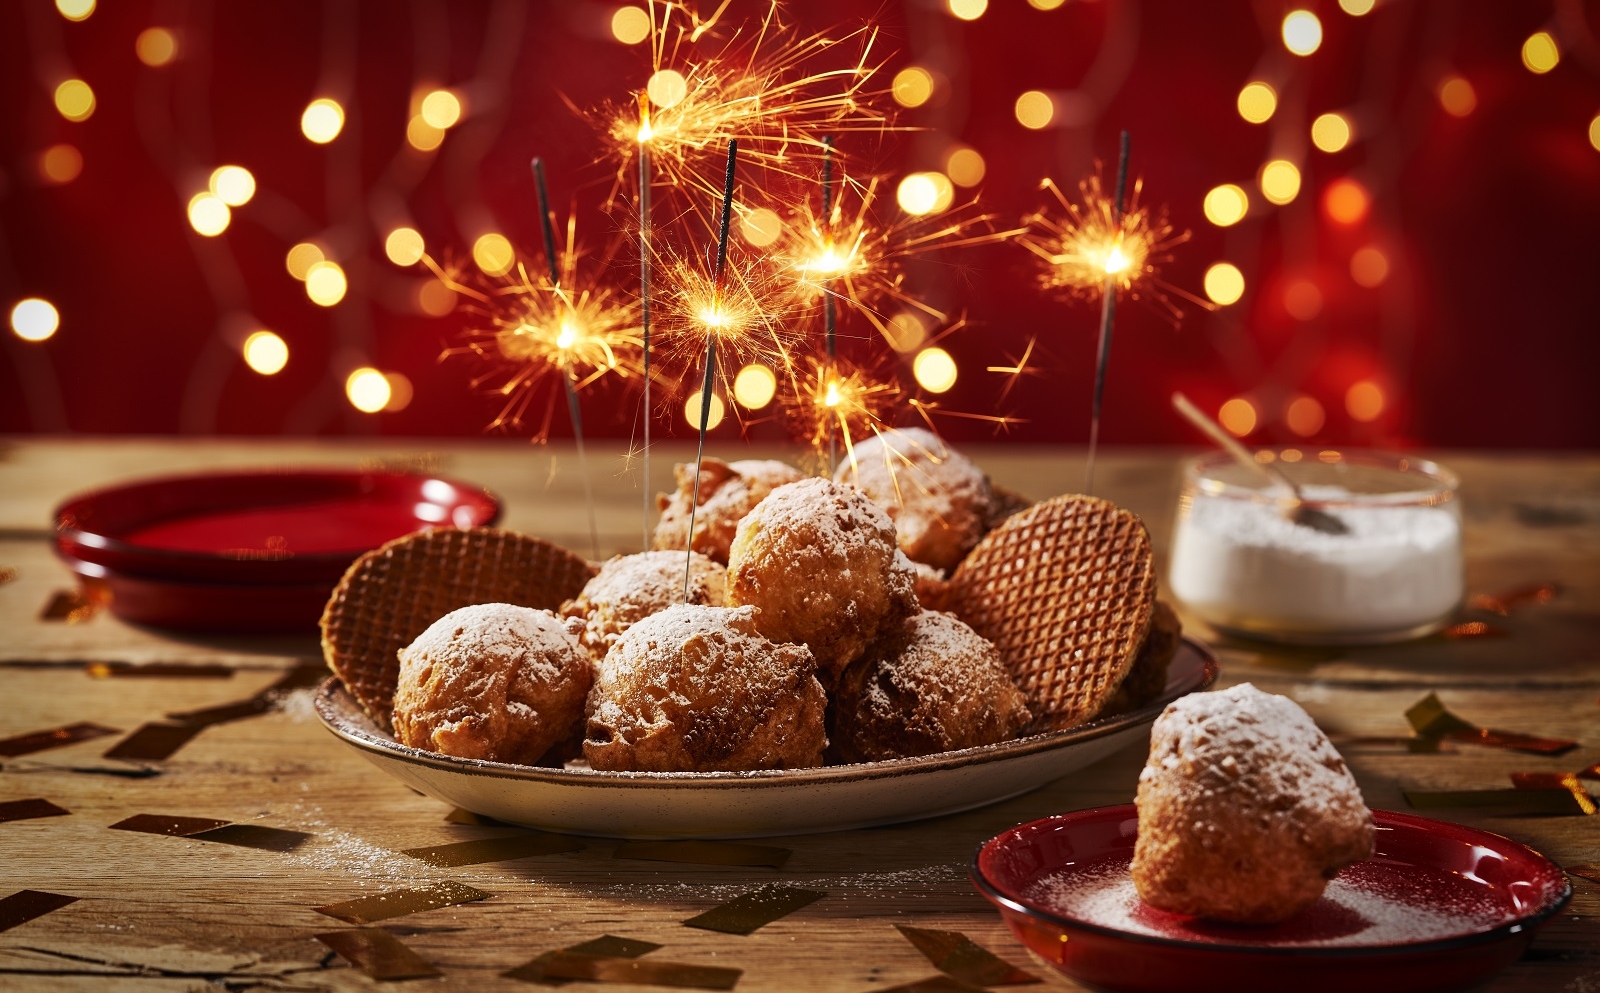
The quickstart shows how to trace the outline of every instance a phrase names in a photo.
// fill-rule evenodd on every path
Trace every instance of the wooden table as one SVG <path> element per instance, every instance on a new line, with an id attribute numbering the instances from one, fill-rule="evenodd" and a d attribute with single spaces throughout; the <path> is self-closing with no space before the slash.
<path id="1" fill-rule="evenodd" d="M 966 879 L 966 863 L 977 844 L 1005 827 L 1054 812 L 1131 801 L 1144 749 L 1135 747 L 1029 795 L 977 811 L 916 824 L 776 840 L 794 853 L 780 871 L 616 859 L 615 842 L 585 838 L 579 851 L 439 871 L 395 853 L 400 849 L 506 834 L 506 829 L 446 822 L 447 807 L 387 778 L 321 728 L 302 689 L 267 714 L 210 726 L 166 760 L 130 770 L 102 757 L 114 736 L 0 762 L 0 802 L 43 796 L 71 815 L 0 823 L 0 896 L 27 888 L 81 899 L 0 934 L 0 990 L 364 990 L 375 983 L 311 937 L 346 927 L 311 908 L 428 880 L 453 879 L 492 893 L 492 899 L 396 918 L 381 924 L 444 973 L 419 989 L 527 988 L 499 974 L 547 951 L 611 933 L 662 944 L 655 958 L 743 969 L 738 990 L 877 991 L 937 975 L 894 924 L 957 931 L 1045 979 L 1040 990 L 1075 988 L 1028 956 Z M 1342 651 L 1278 651 L 1216 639 L 1225 684 L 1247 680 L 1300 701 L 1330 733 L 1346 736 L 1408 735 L 1404 710 L 1431 690 L 1456 712 L 1482 725 L 1582 741 L 1579 749 L 1554 759 L 1462 744 L 1441 755 L 1349 748 L 1346 754 L 1371 806 L 1407 810 L 1403 789 L 1505 788 L 1511 771 L 1580 769 L 1600 758 L 1600 457 L 1441 455 L 1464 478 L 1469 590 L 1489 593 L 1532 582 L 1559 581 L 1562 595 L 1500 621 L 1509 637 Z M 585 550 L 588 528 L 573 453 L 518 444 L 12 439 L 0 447 L 0 565 L 16 572 L 0 589 L 0 738 L 87 720 L 127 731 L 165 714 L 248 698 L 298 663 L 319 658 L 314 638 L 205 638 L 134 629 L 103 613 L 80 625 L 39 619 L 41 609 L 72 577 L 49 553 L 50 507 L 74 491 L 153 472 L 265 465 L 418 464 L 486 485 L 507 501 L 506 524 Z M 1575 875 L 1572 906 L 1541 932 L 1529 955 L 1483 987 L 1495 991 L 1600 991 L 1600 884 Z M 1098 473 L 1103 494 L 1142 514 L 1163 554 L 1170 534 L 1178 451 L 1110 452 Z M 1600 820 L 1583 816 L 1497 817 L 1451 808 L 1427 813 L 1513 836 L 1567 866 L 1600 862 Z M 594 445 L 589 456 L 603 553 L 635 550 L 642 525 L 637 473 L 617 449 Z M 310 833 L 299 849 L 281 853 L 107 828 L 141 812 L 214 818 Z M 683 919 L 773 881 L 827 892 L 827 897 L 744 938 L 683 927 Z M 1077 449 L 976 448 L 970 452 L 1000 483 L 1036 497 L 1077 489 L 1083 458 Z M 190 676 L 95 676 L 97 662 L 200 666 Z M 682 447 L 657 451 L 651 483 L 663 488 Z"/>

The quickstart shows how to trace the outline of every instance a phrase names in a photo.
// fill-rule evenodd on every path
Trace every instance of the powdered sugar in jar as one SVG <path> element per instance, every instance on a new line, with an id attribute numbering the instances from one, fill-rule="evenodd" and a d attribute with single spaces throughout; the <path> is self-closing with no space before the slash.
<path id="1" fill-rule="evenodd" d="M 1462 532 L 1456 476 L 1435 464 L 1410 457 L 1369 452 L 1288 449 L 1259 451 L 1258 460 L 1273 461 L 1300 487 L 1306 503 L 1343 521 L 1349 533 L 1332 534 L 1289 521 L 1281 511 L 1276 492 L 1262 478 L 1221 452 L 1187 462 L 1178 509 L 1169 583 L 1173 594 L 1202 619 L 1223 631 L 1298 643 L 1376 643 L 1416 637 L 1441 628 L 1463 599 Z"/>

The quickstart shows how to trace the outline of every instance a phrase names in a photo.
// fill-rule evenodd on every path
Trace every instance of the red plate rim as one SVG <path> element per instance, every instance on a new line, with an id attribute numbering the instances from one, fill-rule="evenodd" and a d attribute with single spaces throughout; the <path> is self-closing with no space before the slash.
<path id="1" fill-rule="evenodd" d="M 1281 946 L 1192 941 L 1128 931 L 1047 911 L 1005 891 L 989 879 L 981 867 L 985 856 L 1013 837 L 1045 824 L 1138 816 L 1133 803 L 1080 810 L 1031 821 L 1004 831 L 980 845 L 969 862 L 969 874 L 975 886 L 991 901 L 1023 916 L 1039 920 L 1059 929 L 1086 931 L 1127 942 L 1214 953 L 1299 958 L 1371 958 L 1447 951 L 1498 941 L 1537 927 L 1564 908 L 1573 896 L 1572 884 L 1563 869 L 1537 851 L 1510 838 L 1476 828 L 1392 811 L 1372 810 L 1377 827 L 1401 827 L 1486 842 L 1499 849 L 1514 848 L 1561 879 L 1561 890 L 1533 911 L 1479 932 L 1409 943 L 1362 946 Z"/>
<path id="2" fill-rule="evenodd" d="M 119 498 L 132 490 L 220 481 L 246 481 L 264 479 L 317 479 L 329 481 L 372 479 L 414 480 L 420 483 L 436 480 L 480 499 L 489 511 L 488 519 L 478 522 L 479 526 L 491 526 L 499 520 L 503 511 L 502 501 L 487 489 L 444 476 L 390 471 L 310 467 L 263 470 L 175 474 L 144 477 L 73 495 L 56 506 L 51 514 L 56 542 L 71 541 L 90 548 L 173 563 L 238 563 L 242 561 L 218 554 L 142 545 L 73 524 L 62 524 L 64 515 L 73 515 L 73 508 L 96 502 Z M 293 560 L 303 565 L 348 563 L 352 558 L 368 550 L 365 545 L 342 550 L 296 554 Z M 137 575 L 122 568 L 122 574 Z"/>

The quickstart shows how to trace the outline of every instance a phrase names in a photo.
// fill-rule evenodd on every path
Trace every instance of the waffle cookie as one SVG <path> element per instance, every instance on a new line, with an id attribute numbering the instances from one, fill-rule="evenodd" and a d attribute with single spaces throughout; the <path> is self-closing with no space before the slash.
<path id="1" fill-rule="evenodd" d="M 1156 583 L 1149 535 L 1138 516 L 1096 497 L 1066 494 L 1014 514 L 979 543 L 952 576 L 945 597 L 945 606 L 997 647 L 1012 678 L 1027 696 L 1040 730 L 1061 730 L 1095 718 L 1120 688 L 1149 632 L 1155 603 Z"/>
<path id="2" fill-rule="evenodd" d="M 576 596 L 596 571 L 580 557 L 546 541 L 510 531 L 486 527 L 466 529 L 443 528 L 403 536 L 361 556 L 349 568 L 331 596 L 320 622 L 324 659 L 380 727 L 389 730 L 399 666 L 397 653 L 438 619 L 456 608 L 482 603 L 504 603 L 557 611 L 563 602 Z"/>

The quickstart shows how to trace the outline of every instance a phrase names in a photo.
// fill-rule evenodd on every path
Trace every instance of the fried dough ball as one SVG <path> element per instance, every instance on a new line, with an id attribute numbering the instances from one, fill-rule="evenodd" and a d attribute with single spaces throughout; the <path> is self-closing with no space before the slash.
<path id="1" fill-rule="evenodd" d="M 1286 697 L 1264 693 L 1247 683 L 1223 691 L 1191 694 L 1171 704 L 1153 726 L 1151 750 L 1137 789 L 1138 835 L 1131 871 L 1140 898 L 1159 909 L 1233 923 L 1266 924 L 1281 922 L 1316 902 L 1337 870 L 1372 855 L 1375 831 L 1370 813 L 1344 761 L 1303 709 Z"/>
<path id="2" fill-rule="evenodd" d="M 652 538 L 653 548 L 664 550 L 681 550 L 687 546 L 719 563 L 726 564 L 739 521 L 777 487 L 806 478 L 799 470 L 781 461 L 761 460 L 744 460 L 727 463 L 709 457 L 702 460 L 699 481 L 698 507 L 694 508 L 694 538 L 691 546 L 687 542 L 694 490 L 695 471 L 693 464 L 677 464 L 674 469 L 677 487 L 673 495 L 657 494 L 657 503 L 662 515 Z"/>
<path id="3" fill-rule="evenodd" d="M 845 670 L 834 693 L 830 737 L 840 757 L 846 761 L 869 761 L 922 755 L 995 743 L 1014 737 L 1031 719 L 1025 697 L 1007 674 L 996 648 L 952 614 L 924 610 L 910 618 L 902 630 L 876 643 Z"/>
<path id="4" fill-rule="evenodd" d="M 633 624 L 678 602 L 722 606 L 725 594 L 725 567 L 698 553 L 692 553 L 688 564 L 689 596 L 684 600 L 686 562 L 683 550 L 647 552 L 615 557 L 606 562 L 575 599 L 565 602 L 560 614 L 584 620 L 580 640 L 597 662 L 603 659 L 613 643 Z"/>
<path id="5" fill-rule="evenodd" d="M 585 699 L 592 683 L 592 663 L 565 622 L 549 611 L 499 603 L 466 606 L 442 616 L 398 654 L 400 665 L 392 720 L 397 739 L 408 746 L 459 757 L 527 764 L 535 764 L 551 747 L 582 725 Z"/>
<path id="6" fill-rule="evenodd" d="M 775 644 L 759 634 L 755 623 L 756 609 L 676 605 L 636 623 L 613 645 L 591 691 L 584 755 L 593 768 L 608 771 L 726 771 L 803 768 L 820 765 L 825 744 L 825 693 L 815 677 L 811 652 L 799 645 Z"/>
<path id="7" fill-rule="evenodd" d="M 811 650 L 824 685 L 831 686 L 840 672 L 882 634 L 893 630 L 919 608 L 914 587 L 916 570 L 896 546 L 893 525 L 887 514 L 856 487 L 812 477 L 776 489 L 742 520 L 729 555 L 728 604 L 758 606 L 757 627 L 772 641 L 802 643 Z"/>
<path id="8" fill-rule="evenodd" d="M 1182 625 L 1174 610 L 1164 601 L 1156 600 L 1153 611 L 1151 626 L 1144 643 L 1136 656 L 1132 667 L 1117 691 L 1100 712 L 1101 716 L 1132 711 L 1149 704 L 1160 697 L 1166 686 L 1168 668 L 1180 645 Z"/>
<path id="9" fill-rule="evenodd" d="M 894 519 L 899 547 L 912 559 L 946 571 L 954 568 L 987 532 L 993 497 L 988 477 L 965 456 L 951 448 L 931 432 L 917 427 L 885 431 L 856 445 L 852 461 L 837 468 L 836 480 L 856 483 Z"/>

